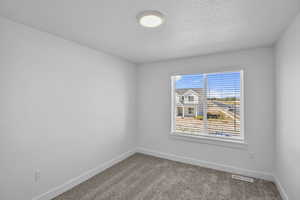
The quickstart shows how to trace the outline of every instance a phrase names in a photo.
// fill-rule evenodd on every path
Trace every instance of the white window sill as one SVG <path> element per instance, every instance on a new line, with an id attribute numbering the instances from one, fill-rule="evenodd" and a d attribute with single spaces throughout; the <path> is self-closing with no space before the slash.
<path id="1" fill-rule="evenodd" d="M 215 145 L 220 146 L 232 148 L 245 149 L 247 149 L 248 146 L 245 140 L 235 139 L 219 137 L 216 137 L 204 135 L 195 135 L 186 133 L 176 132 L 172 132 L 171 131 L 170 136 L 172 139 L 184 140 L 190 142 L 194 142 L 203 143 L 211 145 Z"/>

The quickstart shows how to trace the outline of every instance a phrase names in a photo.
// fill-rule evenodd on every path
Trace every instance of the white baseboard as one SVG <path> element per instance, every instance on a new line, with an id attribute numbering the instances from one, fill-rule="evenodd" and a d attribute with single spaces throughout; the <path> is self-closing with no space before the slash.
<path id="1" fill-rule="evenodd" d="M 111 160 L 100 165 L 99 166 L 84 173 L 79 176 L 72 179 L 59 186 L 56 187 L 38 196 L 33 198 L 32 200 L 49 200 L 67 191 L 77 185 L 89 179 L 99 173 L 110 167 L 136 153 L 135 149 L 130 151 L 126 152 L 115 158 Z"/>
<path id="2" fill-rule="evenodd" d="M 274 181 L 281 196 L 283 200 L 287 200 L 289 199 L 287 194 L 285 190 L 281 184 L 278 178 L 279 177 L 274 176 Z"/>
<path id="3" fill-rule="evenodd" d="M 187 157 L 180 156 L 172 154 L 165 153 L 143 148 L 137 148 L 137 152 L 144 154 L 150 155 L 175 161 L 196 165 L 203 167 L 210 168 L 231 173 L 238 174 L 251 177 L 262 179 L 270 181 L 274 181 L 274 177 L 271 173 L 256 171 L 245 169 L 238 168 L 231 166 L 216 163 L 200 160 L 195 159 Z"/>
<path id="4" fill-rule="evenodd" d="M 155 151 L 149 149 L 143 148 L 137 148 L 136 150 L 132 150 L 124 153 L 117 157 L 107 162 L 100 165 L 99 166 L 84 173 L 79 176 L 72 179 L 59 186 L 56 187 L 38 196 L 33 198 L 32 200 L 49 200 L 69 190 L 75 186 L 89 179 L 99 173 L 121 161 L 136 153 L 140 153 L 153 156 L 171 160 L 190 164 L 218 170 L 236 174 L 239 174 L 251 177 L 258 178 L 266 180 L 275 182 L 276 185 L 280 193 L 283 200 L 288 200 L 288 197 L 278 178 L 269 173 L 265 172 L 261 172 L 252 170 L 238 168 L 231 166 L 195 159 L 161 152 Z"/>

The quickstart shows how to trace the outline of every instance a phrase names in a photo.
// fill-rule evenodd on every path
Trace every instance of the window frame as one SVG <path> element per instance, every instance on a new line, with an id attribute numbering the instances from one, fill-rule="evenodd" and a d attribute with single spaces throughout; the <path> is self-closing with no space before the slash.
<path id="1" fill-rule="evenodd" d="M 171 77 L 171 128 L 170 135 L 172 136 L 176 136 L 176 138 L 188 139 L 192 139 L 194 141 L 201 141 L 205 140 L 221 142 L 230 143 L 235 143 L 239 144 L 246 145 L 246 140 L 244 128 L 244 94 L 244 70 L 234 70 L 230 71 L 223 71 L 211 72 L 205 73 L 207 72 L 202 72 L 196 73 L 198 72 L 184 73 L 172 74 Z M 214 135 L 210 135 L 206 132 L 207 133 L 199 133 L 199 135 L 196 135 L 192 133 L 176 131 L 176 90 L 175 92 L 176 86 L 176 76 L 185 75 L 210 74 L 225 73 L 229 73 L 232 72 L 239 72 L 240 74 L 240 136 L 236 137 L 231 137 Z"/>

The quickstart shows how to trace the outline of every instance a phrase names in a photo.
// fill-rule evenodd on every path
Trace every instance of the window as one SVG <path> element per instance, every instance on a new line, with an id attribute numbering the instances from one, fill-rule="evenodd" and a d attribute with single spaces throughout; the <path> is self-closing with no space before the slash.
<path id="1" fill-rule="evenodd" d="M 172 133 L 181 135 L 182 136 L 189 136 L 203 138 L 209 138 L 234 141 L 243 142 L 244 138 L 242 125 L 243 119 L 243 90 L 243 71 L 237 71 L 235 72 L 209 73 L 205 74 L 197 74 L 172 76 Z M 188 96 L 188 102 L 178 101 L 180 96 Z M 193 101 L 192 108 L 190 102 Z"/>
<path id="2" fill-rule="evenodd" d="M 184 102 L 184 96 L 181 96 L 181 101 Z"/>

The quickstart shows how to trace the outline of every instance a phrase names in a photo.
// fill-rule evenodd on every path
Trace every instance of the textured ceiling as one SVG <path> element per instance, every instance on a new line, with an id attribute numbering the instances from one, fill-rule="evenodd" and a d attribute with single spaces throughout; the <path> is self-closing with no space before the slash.
<path id="1" fill-rule="evenodd" d="M 60 36 L 66 39 L 72 40 L 84 45 L 116 55 L 137 63 L 141 63 L 217 52 L 272 44 L 290 22 L 299 10 L 300 0 L 22 0 L 0 0 L 0 15 L 8 18 Z M 136 15 L 142 10 L 158 10 L 166 15 L 166 24 L 156 29 L 147 29 L 139 26 L 136 21 Z"/>

